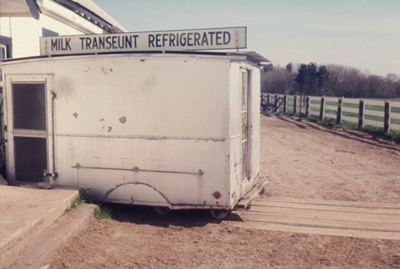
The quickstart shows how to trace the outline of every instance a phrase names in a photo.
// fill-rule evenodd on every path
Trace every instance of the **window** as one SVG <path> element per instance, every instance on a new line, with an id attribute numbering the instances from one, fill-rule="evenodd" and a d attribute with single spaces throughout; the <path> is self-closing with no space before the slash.
<path id="1" fill-rule="evenodd" d="M 7 46 L 2 44 L 0 44 L 0 60 L 7 59 Z"/>
<path id="2" fill-rule="evenodd" d="M 44 130 L 46 130 L 46 119 L 45 96 L 45 85 L 37 83 L 38 84 L 24 84 L 12 84 L 12 90 L 14 121 L 14 128 L 17 129 Z"/>
<path id="3" fill-rule="evenodd" d="M 10 58 L 12 57 L 12 53 L 11 48 L 12 42 L 11 38 L 3 36 L 0 35 L 0 61 L 4 59 Z"/>

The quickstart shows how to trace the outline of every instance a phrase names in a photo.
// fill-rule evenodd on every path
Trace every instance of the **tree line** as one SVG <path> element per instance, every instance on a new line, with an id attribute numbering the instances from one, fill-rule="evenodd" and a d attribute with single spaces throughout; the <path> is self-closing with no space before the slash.
<path id="1" fill-rule="evenodd" d="M 349 98 L 384 98 L 391 99 L 400 97 L 400 76 L 395 74 L 389 74 L 382 76 L 371 74 L 353 67 L 332 64 L 324 65 L 319 65 L 315 63 L 301 64 L 296 64 L 288 63 L 285 67 L 269 65 L 263 68 L 262 77 L 262 92 L 294 95 L 298 94 L 318 96 L 341 96 Z"/>

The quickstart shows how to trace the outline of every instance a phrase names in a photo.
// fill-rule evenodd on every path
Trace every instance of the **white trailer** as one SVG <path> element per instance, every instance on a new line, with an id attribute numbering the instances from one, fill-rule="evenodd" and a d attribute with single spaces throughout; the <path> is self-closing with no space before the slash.
<path id="1" fill-rule="evenodd" d="M 217 212 L 227 213 L 234 208 L 242 197 L 259 183 L 260 157 L 260 77 L 259 62 L 268 60 L 255 53 L 152 53 L 107 54 L 29 58 L 9 60 L 2 63 L 4 87 L 4 122 L 7 176 L 10 183 L 27 182 L 47 182 L 54 185 L 73 186 L 86 190 L 87 194 L 99 201 L 152 206 L 160 209 L 211 209 L 218 218 Z"/>

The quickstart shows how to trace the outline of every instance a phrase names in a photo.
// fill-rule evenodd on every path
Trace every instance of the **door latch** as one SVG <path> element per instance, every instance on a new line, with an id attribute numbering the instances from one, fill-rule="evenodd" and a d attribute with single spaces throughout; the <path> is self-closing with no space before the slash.
<path id="1" fill-rule="evenodd" d="M 44 171 L 43 176 L 44 177 L 52 177 L 53 179 L 57 178 L 57 173 L 50 173 L 46 171 Z"/>

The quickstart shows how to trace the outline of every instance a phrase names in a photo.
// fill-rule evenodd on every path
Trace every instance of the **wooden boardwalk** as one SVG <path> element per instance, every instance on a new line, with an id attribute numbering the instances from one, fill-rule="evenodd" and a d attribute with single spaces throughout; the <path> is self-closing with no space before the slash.
<path id="1" fill-rule="evenodd" d="M 314 234 L 364 238 L 400 240 L 400 204 L 357 202 L 329 201 L 280 198 L 259 198 L 252 201 L 251 210 L 239 212 L 244 222 L 236 223 L 235 226 L 246 228 L 251 228 L 278 231 L 297 233 L 305 233 Z"/>

